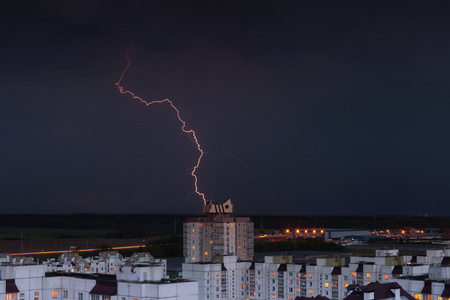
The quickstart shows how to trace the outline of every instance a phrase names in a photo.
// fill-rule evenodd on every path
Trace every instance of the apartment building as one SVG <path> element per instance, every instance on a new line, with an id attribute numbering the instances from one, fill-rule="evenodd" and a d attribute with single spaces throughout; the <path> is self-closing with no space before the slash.
<path id="1" fill-rule="evenodd" d="M 184 224 L 183 241 L 183 250 L 186 263 L 195 262 L 211 262 L 213 256 L 233 255 L 237 256 L 239 260 L 251 260 L 254 254 L 253 241 L 254 232 L 253 231 L 253 222 L 251 222 L 249 217 L 233 217 L 234 207 L 230 199 L 221 204 L 213 204 L 210 200 L 204 207 L 205 217 L 188 218 Z"/>
<path id="2" fill-rule="evenodd" d="M 420 256 L 414 257 L 413 262 L 403 267 L 406 269 L 402 277 L 393 279 L 398 283 L 415 298 L 421 300 L 450 300 L 450 248 L 445 248 L 443 249 L 437 249 L 427 250 L 425 256 Z M 426 274 L 418 274 L 410 271 L 420 263 L 427 263 L 428 271 Z"/>
<path id="3" fill-rule="evenodd" d="M 353 257 L 321 257 L 305 262 L 294 261 L 292 255 L 276 256 L 266 256 L 263 262 L 249 261 L 241 261 L 235 256 L 225 256 L 221 258 L 214 258 L 211 263 L 183 263 L 183 278 L 199 281 L 199 299 L 294 299 L 298 297 L 315 297 L 321 295 L 333 300 L 343 300 L 349 293 L 348 287 L 354 285 L 365 286 L 375 282 L 390 282 L 395 278 L 402 276 L 404 272 L 413 272 L 417 275 L 424 274 L 428 271 L 428 266 L 407 264 L 403 263 L 412 257 L 399 256 L 398 250 L 385 249 L 376 251 L 376 255 L 372 257 L 357 256 Z M 229 263 L 234 262 L 232 267 Z"/>
<path id="4" fill-rule="evenodd" d="M 80 261 L 78 256 L 69 253 L 59 258 L 65 263 L 56 271 L 48 270 L 48 264 L 37 264 L 33 261 L 27 260 L 14 261 L 6 259 L 0 263 L 0 299 L 39 300 L 43 299 L 66 300 L 154 300 L 158 299 L 171 300 L 198 300 L 198 282 L 184 279 L 166 279 L 166 261 L 155 259 L 147 253 L 137 254 L 127 259 L 123 259 L 114 274 L 91 273 L 82 267 L 77 268 L 76 264 Z M 115 255 L 105 253 L 95 259 L 104 262 L 105 258 Z M 49 266 L 54 267 L 53 261 Z"/>

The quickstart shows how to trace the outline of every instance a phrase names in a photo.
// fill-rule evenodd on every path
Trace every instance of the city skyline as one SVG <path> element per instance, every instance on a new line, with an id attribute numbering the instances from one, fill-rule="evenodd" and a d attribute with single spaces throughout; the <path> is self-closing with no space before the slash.
<path id="1" fill-rule="evenodd" d="M 28 2 L 6 1 L 0 5 L 2 46 L 0 50 L 2 93 L 0 104 L 1 152 L 0 185 L 2 213 L 105 213 L 171 213 L 202 214 L 203 200 L 195 192 L 191 173 L 199 154 L 190 136 L 182 132 L 173 110 L 165 104 L 147 106 L 118 92 L 115 85 L 127 63 L 125 53 L 130 45 L 134 45 L 129 54 L 132 64 L 122 82 L 123 86 L 148 101 L 170 99 L 179 110 L 188 130 L 194 130 L 205 153 L 197 172 L 199 190 L 214 202 L 222 203 L 231 197 L 238 215 L 416 215 L 447 216 L 449 209 L 449 118 L 450 42 L 448 36 L 450 21 L 446 15 L 450 4 L 445 2 L 395 1 L 299 1 L 290 3 L 260 2 L 213 3 L 197 1 L 152 1 L 148 3 L 130 2 L 82 1 L 66 3 L 47 1 Z"/>

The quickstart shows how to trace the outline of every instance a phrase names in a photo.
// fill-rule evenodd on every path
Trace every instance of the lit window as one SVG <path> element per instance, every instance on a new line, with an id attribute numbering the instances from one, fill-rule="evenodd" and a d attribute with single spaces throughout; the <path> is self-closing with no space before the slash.
<path id="1" fill-rule="evenodd" d="M 195 229 L 192 229 L 193 234 L 195 231 Z"/>
<path id="2" fill-rule="evenodd" d="M 205 252 L 205 255 L 208 255 L 208 252 Z"/>
<path id="3" fill-rule="evenodd" d="M 309 278 L 312 278 L 312 274 L 309 274 Z"/>
<path id="4" fill-rule="evenodd" d="M 356 277 L 356 272 L 352 272 L 352 276 L 355 277 Z"/>
<path id="5" fill-rule="evenodd" d="M 348 284 L 344 284 L 344 288 L 347 288 L 348 286 Z"/>
<path id="6" fill-rule="evenodd" d="M 290 294 L 289 299 L 293 299 L 293 296 L 291 295 Z"/>
<path id="7" fill-rule="evenodd" d="M 219 272 L 216 272 L 216 276 L 219 276 Z"/>
<path id="8" fill-rule="evenodd" d="M 300 291 L 299 287 L 298 289 L 297 287 L 296 292 L 299 293 Z"/>
<path id="9" fill-rule="evenodd" d="M 387 274 L 385 274 L 384 278 L 387 279 L 389 278 L 389 275 Z"/>
<path id="10" fill-rule="evenodd" d="M 241 289 L 244 289 L 244 284 L 242 284 L 241 287 Z"/>
<path id="11" fill-rule="evenodd" d="M 272 298 L 273 299 L 275 299 L 275 295 L 273 293 Z"/>
<path id="12" fill-rule="evenodd" d="M 195 246 L 192 246 L 192 249 L 195 249 Z"/>
<path id="13" fill-rule="evenodd" d="M 6 294 L 6 300 L 18 299 L 17 297 L 17 293 L 10 293 Z"/>
<path id="14" fill-rule="evenodd" d="M 414 298 L 418 300 L 421 300 L 421 294 L 414 294 Z"/>
<path id="15" fill-rule="evenodd" d="M 313 293 L 312 289 L 310 289 L 309 292 L 310 295 L 314 294 Z"/>
<path id="16" fill-rule="evenodd" d="M 329 286 L 329 284 L 327 283 L 325 283 L 325 287 L 328 288 Z"/>
<path id="17" fill-rule="evenodd" d="M 367 278 L 371 278 L 371 274 L 369 273 L 366 274 Z"/>
<path id="18" fill-rule="evenodd" d="M 57 291 L 53 290 L 55 291 L 52 291 L 52 297 L 57 297 Z"/>
<path id="19" fill-rule="evenodd" d="M 297 277 L 300 277 L 300 273 L 297 273 Z"/>
<path id="20" fill-rule="evenodd" d="M 39 295 L 39 292 L 34 292 L 34 295 Z"/>
<path id="21" fill-rule="evenodd" d="M 272 272 L 272 276 L 275 276 L 275 272 Z"/>
<path id="22" fill-rule="evenodd" d="M 195 257 L 193 257 L 192 260 L 195 261 Z"/>

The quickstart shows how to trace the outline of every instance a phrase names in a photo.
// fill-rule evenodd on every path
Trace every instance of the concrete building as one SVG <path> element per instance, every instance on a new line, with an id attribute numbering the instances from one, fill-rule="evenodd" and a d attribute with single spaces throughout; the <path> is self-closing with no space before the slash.
<path id="1" fill-rule="evenodd" d="M 378 282 L 373 282 L 365 286 L 353 285 L 348 287 L 349 295 L 343 299 L 346 300 L 416 300 L 408 293 L 398 284 L 394 282 L 388 283 L 383 284 Z"/>
<path id="2" fill-rule="evenodd" d="M 186 263 L 195 262 L 211 262 L 213 256 L 235 255 L 240 260 L 251 260 L 254 254 L 253 239 L 253 222 L 251 222 L 249 217 L 233 217 L 234 207 L 230 199 L 221 204 L 213 204 L 210 200 L 204 207 L 204 217 L 188 218 L 184 224 L 183 239 L 183 250 Z"/>
<path id="3" fill-rule="evenodd" d="M 77 252 L 64 253 L 56 259 L 50 259 L 43 262 L 47 267 L 47 272 L 55 272 L 59 271 L 77 273 L 86 273 L 90 274 L 94 273 L 105 274 L 115 274 L 120 266 L 124 264 L 125 261 L 122 255 L 116 251 L 106 251 L 100 252 L 99 256 L 90 257 L 85 259 L 80 256 Z M 140 256 L 147 257 L 147 260 L 140 260 L 146 262 L 155 262 L 155 259 L 148 253 L 135 253 L 134 256 Z M 139 261 L 135 258 L 131 257 L 128 259 L 132 262 Z"/>
<path id="4" fill-rule="evenodd" d="M 375 282 L 369 284 L 365 286 L 356 285 L 352 285 L 347 288 L 348 294 L 343 300 L 414 300 L 414 298 L 404 290 L 401 286 L 396 283 L 381 283 Z M 327 296 L 319 296 L 313 297 L 308 297 L 300 296 L 295 298 L 295 300 L 330 300 Z"/>
<path id="5" fill-rule="evenodd" d="M 188 263 L 183 264 L 183 278 L 189 278 L 198 282 L 199 299 L 244 299 L 248 298 L 249 284 L 249 271 L 251 264 L 250 262 L 238 262 L 237 257 L 235 256 L 226 256 L 222 257 L 217 257 L 213 263 Z"/>
<path id="6" fill-rule="evenodd" d="M 403 276 L 393 279 L 398 283 L 416 299 L 423 300 L 450 300 L 450 248 L 445 248 L 443 249 L 439 249 L 427 250 L 425 256 L 416 256 L 412 258 L 411 262 L 404 267 L 407 271 L 403 272 Z M 428 267 L 428 272 L 424 274 L 411 272 L 414 268 L 420 266 L 424 266 Z"/>
<path id="7" fill-rule="evenodd" d="M 365 286 L 375 282 L 388 283 L 408 272 L 414 271 L 416 275 L 428 272 L 428 266 L 420 265 L 413 265 L 406 263 L 411 257 L 400 256 L 398 250 L 392 249 L 376 250 L 376 255 L 371 257 L 358 256 L 352 257 L 342 257 L 338 256 L 317 258 L 306 262 L 295 261 L 291 255 L 277 256 L 266 256 L 263 262 L 247 261 L 241 261 L 235 256 L 226 256 L 219 258 L 214 258 L 211 263 L 183 263 L 183 278 L 199 281 L 199 299 L 276 299 L 294 299 L 298 297 L 310 297 L 323 296 L 333 300 L 343 300 L 348 294 L 348 287 L 354 285 Z"/>
<path id="8" fill-rule="evenodd" d="M 114 274 L 89 273 L 84 264 L 77 269 L 76 265 L 89 260 L 80 260 L 78 256 L 73 253 L 69 253 L 60 257 L 61 266 L 55 271 L 48 270 L 48 263 L 39 265 L 31 260 L 20 259 L 18 262 L 11 259 L 0 262 L 0 299 L 38 300 L 45 299 L 63 300 L 67 299 L 84 300 L 182 300 L 198 300 L 198 282 L 184 279 L 166 279 L 166 261 L 153 258 L 149 253 L 136 254 L 128 259 L 122 259 Z M 111 252 L 102 254 L 93 261 L 103 262 L 109 259 L 109 267 L 113 266 L 115 260 L 118 256 Z M 49 266 L 55 267 L 53 261 Z"/>

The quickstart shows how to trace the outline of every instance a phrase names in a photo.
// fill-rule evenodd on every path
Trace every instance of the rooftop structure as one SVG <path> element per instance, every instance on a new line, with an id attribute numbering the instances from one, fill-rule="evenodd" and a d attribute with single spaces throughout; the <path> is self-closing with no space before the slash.
<path id="1" fill-rule="evenodd" d="M 226 200 L 223 204 L 213 204 L 211 200 L 208 200 L 203 209 L 204 214 L 210 215 L 211 214 L 233 214 L 234 212 L 234 206 L 231 202 L 231 199 Z"/>
<path id="2" fill-rule="evenodd" d="M 3 260 L 0 265 L 0 299 L 40 300 L 47 299 L 119 300 L 146 299 L 177 300 L 181 299 L 198 300 L 220 299 L 225 300 L 265 300 L 274 299 L 329 300 L 419 300 L 450 300 L 450 266 L 449 249 L 428 250 L 425 255 L 400 255 L 397 249 L 378 249 L 374 256 L 356 256 L 340 255 L 322 256 L 306 259 L 288 254 L 276 256 L 265 256 L 263 261 L 240 260 L 237 256 L 214 256 L 210 262 L 183 264 L 183 279 L 166 279 L 166 260 L 154 258 L 150 253 L 136 253 L 125 259 L 117 251 L 103 252 L 99 256 L 82 259 L 75 253 L 65 254 L 56 259 L 39 264 L 26 257 L 19 258 L 7 255 L 0 255 Z M 81 263 L 88 262 L 88 269 L 81 267 Z M 54 271 L 48 269 L 49 262 Z M 98 268 L 100 272 L 94 272 Z"/>
<path id="3" fill-rule="evenodd" d="M 378 249 L 374 256 L 359 256 L 335 255 L 327 257 L 317 257 L 312 260 L 301 259 L 288 254 L 277 256 L 265 256 L 263 261 L 239 261 L 236 256 L 229 256 L 217 257 L 210 263 L 183 263 L 183 278 L 199 281 L 199 300 L 218 299 L 251 299 L 255 300 L 284 299 L 313 299 L 305 297 L 313 297 L 322 296 L 332 300 L 344 300 L 353 293 L 351 300 L 370 300 L 379 299 L 402 300 L 412 299 L 411 295 L 402 295 L 406 292 L 413 294 L 417 300 L 445 300 L 445 285 L 441 282 L 434 290 L 433 295 L 439 295 L 434 298 L 420 296 L 424 285 L 423 280 L 431 274 L 431 265 L 417 263 L 417 258 L 409 255 L 400 255 L 398 249 Z M 441 260 L 440 270 L 435 270 L 433 276 L 441 280 L 447 280 L 450 284 L 450 267 L 442 256 L 446 251 L 437 253 Z M 405 276 L 414 276 L 418 282 L 407 286 L 411 279 L 405 279 L 401 284 L 400 294 L 397 295 L 397 282 L 401 282 Z M 428 257 L 428 261 L 436 261 L 432 257 Z M 426 254 L 432 256 L 433 251 Z"/>
<path id="4" fill-rule="evenodd" d="M 64 271 L 62 266 L 56 271 L 48 271 L 48 261 L 44 264 L 28 264 L 23 259 L 21 264 L 15 263 L 3 263 L 0 267 L 0 299 L 38 300 L 55 299 L 102 300 L 127 300 L 138 299 L 143 300 L 147 299 L 158 300 L 198 300 L 198 283 L 190 280 L 182 279 L 167 279 L 165 260 L 156 259 L 148 253 L 133 255 L 131 259 L 125 260 L 120 254 L 112 252 L 105 252 L 94 258 L 83 259 L 76 253 L 68 253 L 50 262 L 68 267 Z M 76 269 L 75 265 L 82 263 L 98 263 L 106 265 L 105 261 L 112 261 L 120 256 L 120 266 L 114 274 L 89 273 L 81 267 Z"/>
<path id="5" fill-rule="evenodd" d="M 393 300 L 415 300 L 415 298 L 405 291 L 399 284 L 394 282 L 386 283 L 373 282 L 365 286 L 358 285 L 360 284 L 348 286 L 349 294 L 344 300 L 382 300 L 386 299 Z"/>

